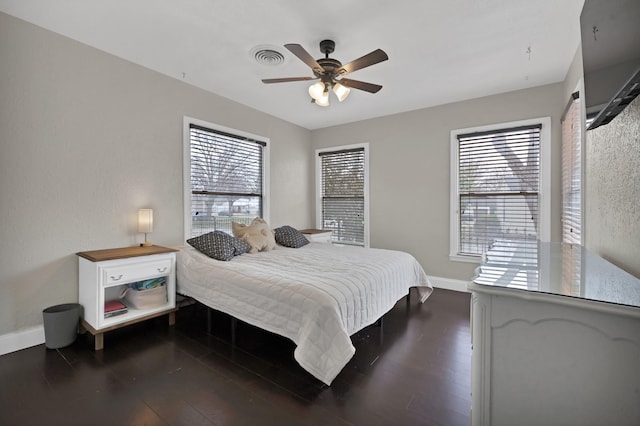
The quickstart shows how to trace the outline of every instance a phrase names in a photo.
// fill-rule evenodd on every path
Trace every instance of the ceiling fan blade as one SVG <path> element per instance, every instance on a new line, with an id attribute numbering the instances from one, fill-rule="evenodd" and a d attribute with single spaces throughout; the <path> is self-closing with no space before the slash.
<path id="1" fill-rule="evenodd" d="M 280 78 L 266 79 L 262 79 L 262 82 L 267 84 L 276 83 L 288 82 L 301 81 L 313 80 L 317 78 L 314 77 L 292 77 L 288 78 Z"/>
<path id="2" fill-rule="evenodd" d="M 311 68 L 315 73 L 322 74 L 324 70 L 317 62 L 301 45 L 297 44 L 285 44 L 284 47 L 286 48 Z"/>
<path id="3" fill-rule="evenodd" d="M 361 90 L 366 91 L 372 93 L 377 93 L 383 86 L 375 84 L 350 79 L 346 78 L 341 78 L 338 82 L 343 85 L 347 87 Z"/>
<path id="4" fill-rule="evenodd" d="M 338 75 L 345 75 L 352 72 L 384 61 L 388 59 L 387 55 L 384 51 L 380 49 L 376 49 L 370 53 L 352 61 L 337 70 Z"/>

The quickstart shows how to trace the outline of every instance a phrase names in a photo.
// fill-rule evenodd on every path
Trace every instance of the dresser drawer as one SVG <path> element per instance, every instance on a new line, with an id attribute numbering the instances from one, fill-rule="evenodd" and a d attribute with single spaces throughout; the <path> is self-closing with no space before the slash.
<path id="1" fill-rule="evenodd" d="M 103 282 L 105 286 L 110 286 L 133 282 L 170 274 L 172 265 L 171 259 L 165 259 L 149 262 L 141 262 L 129 265 L 121 265 L 103 268 Z"/>

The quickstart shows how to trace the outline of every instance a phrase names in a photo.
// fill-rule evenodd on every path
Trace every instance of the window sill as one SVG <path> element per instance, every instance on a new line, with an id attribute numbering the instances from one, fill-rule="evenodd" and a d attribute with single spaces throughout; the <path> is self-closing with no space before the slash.
<path id="1" fill-rule="evenodd" d="M 449 257 L 450 261 L 473 263 L 480 264 L 483 258 L 479 255 L 470 255 L 450 254 Z"/>

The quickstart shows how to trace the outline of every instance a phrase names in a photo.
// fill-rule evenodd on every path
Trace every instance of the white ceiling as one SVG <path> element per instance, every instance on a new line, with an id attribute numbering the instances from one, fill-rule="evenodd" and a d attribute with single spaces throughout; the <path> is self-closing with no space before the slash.
<path id="1" fill-rule="evenodd" d="M 14 16 L 117 56 L 309 129 L 315 129 L 447 103 L 562 81 L 572 61 L 580 40 L 579 16 L 584 0 L 340 0 L 309 1 L 299 0 L 128 0 L 0 0 L 0 10 Z M 314 58 L 320 58 L 319 42 L 327 38 L 336 41 L 336 50 L 331 56 L 344 64 L 380 47 L 390 56 L 388 61 L 351 73 L 348 78 L 384 85 L 376 95 L 356 90 L 341 104 L 332 94 L 330 107 L 323 108 L 311 103 L 307 90 L 311 82 L 295 82 L 266 85 L 260 81 L 264 78 L 312 76 L 311 70 L 282 46 L 287 43 L 300 43 Z M 286 61 L 278 66 L 257 64 L 251 53 L 254 47 L 268 45 L 283 53 Z"/>

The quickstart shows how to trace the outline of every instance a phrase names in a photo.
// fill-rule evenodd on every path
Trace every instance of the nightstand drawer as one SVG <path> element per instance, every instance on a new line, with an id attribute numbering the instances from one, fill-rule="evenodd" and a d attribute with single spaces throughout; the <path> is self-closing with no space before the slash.
<path id="1" fill-rule="evenodd" d="M 121 265 L 103 268 L 103 282 L 105 286 L 118 285 L 170 274 L 172 266 L 172 261 L 168 259 L 149 262 L 142 262 L 129 265 Z"/>
<path id="2" fill-rule="evenodd" d="M 326 243 L 331 243 L 332 239 L 332 231 L 330 230 L 308 229 L 299 231 L 311 242 Z"/>

